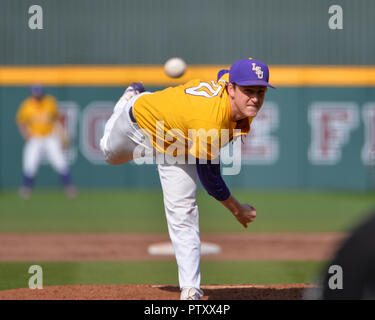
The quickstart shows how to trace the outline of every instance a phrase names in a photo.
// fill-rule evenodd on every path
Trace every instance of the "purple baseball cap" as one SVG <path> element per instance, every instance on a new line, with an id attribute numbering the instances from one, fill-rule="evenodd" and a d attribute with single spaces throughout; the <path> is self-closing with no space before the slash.
<path id="1" fill-rule="evenodd" d="M 44 94 L 43 86 L 39 84 L 33 84 L 30 89 L 31 95 L 34 97 L 39 98 L 43 96 Z"/>
<path id="2" fill-rule="evenodd" d="M 264 63 L 258 60 L 252 58 L 248 58 L 239 60 L 233 63 L 229 71 L 229 82 L 235 83 L 242 86 L 267 86 L 272 88 L 276 88 L 268 83 L 269 79 L 269 70 L 268 66 Z"/>

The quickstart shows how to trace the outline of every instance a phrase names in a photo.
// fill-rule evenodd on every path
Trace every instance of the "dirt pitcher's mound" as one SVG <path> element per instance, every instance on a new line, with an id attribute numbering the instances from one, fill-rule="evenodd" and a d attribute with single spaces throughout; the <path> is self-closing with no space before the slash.
<path id="1" fill-rule="evenodd" d="M 51 286 L 33 290 L 26 288 L 0 291 L 0 300 L 178 300 L 180 296 L 180 291 L 178 287 L 166 285 L 65 285 L 63 286 Z M 291 285 L 210 285 L 202 286 L 204 293 L 204 300 L 302 300 L 305 288 L 314 288 L 314 285 L 306 284 L 293 284 Z"/>

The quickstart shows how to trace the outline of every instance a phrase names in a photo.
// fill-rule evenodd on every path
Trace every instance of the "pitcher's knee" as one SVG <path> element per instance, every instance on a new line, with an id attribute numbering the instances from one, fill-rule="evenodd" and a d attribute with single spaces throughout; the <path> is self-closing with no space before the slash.
<path id="1" fill-rule="evenodd" d="M 107 142 L 108 140 L 106 136 L 103 136 L 101 140 L 100 141 L 100 148 L 104 157 L 105 161 L 111 164 L 117 164 L 116 161 L 116 160 L 109 148 Z"/>
<path id="2" fill-rule="evenodd" d="M 105 139 L 103 137 L 100 142 L 100 147 L 106 162 L 113 165 L 118 165 L 123 164 L 132 160 L 132 158 L 128 153 L 124 152 L 116 152 L 112 151 Z"/>
<path id="3" fill-rule="evenodd" d="M 111 156 L 106 155 L 105 158 L 106 162 L 113 165 L 118 165 L 123 164 L 129 161 L 129 160 L 123 157 L 110 155 Z"/>
<path id="4" fill-rule="evenodd" d="M 115 154 L 109 150 L 104 148 L 102 151 L 105 161 L 110 164 L 115 165 L 122 164 L 126 162 L 128 162 L 127 161 Z"/>

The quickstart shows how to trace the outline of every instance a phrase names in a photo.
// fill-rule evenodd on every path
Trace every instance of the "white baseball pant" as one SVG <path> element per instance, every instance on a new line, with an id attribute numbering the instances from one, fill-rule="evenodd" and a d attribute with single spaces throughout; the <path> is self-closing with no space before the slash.
<path id="1" fill-rule="evenodd" d="M 30 177 L 34 177 L 37 173 L 39 166 L 43 156 L 46 156 L 48 161 L 54 169 L 56 171 L 60 174 L 66 174 L 68 170 L 68 165 L 63 152 L 58 136 L 52 134 L 45 137 L 33 137 L 26 141 L 23 151 L 23 171 L 26 176 Z"/>
<path id="2" fill-rule="evenodd" d="M 196 170 L 195 164 L 158 164 L 158 171 L 162 187 L 165 211 L 168 225 L 169 235 L 173 245 L 177 262 L 180 288 L 187 287 L 191 287 L 200 288 L 200 247 L 199 218 L 198 207 L 196 202 L 197 182 L 198 178 Z M 149 151 L 153 147 L 150 141 L 136 123 L 131 120 L 129 114 L 129 110 L 140 95 L 137 95 L 130 100 L 120 99 L 116 105 L 112 115 L 105 125 L 104 135 L 100 142 L 100 145 L 105 158 L 109 163 L 116 164 L 125 163 L 134 159 L 134 149 L 138 146 L 142 146 Z"/>

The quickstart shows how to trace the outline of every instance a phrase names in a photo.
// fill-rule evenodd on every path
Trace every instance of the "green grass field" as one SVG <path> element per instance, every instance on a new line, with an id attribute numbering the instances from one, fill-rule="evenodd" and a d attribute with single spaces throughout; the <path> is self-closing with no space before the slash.
<path id="1" fill-rule="evenodd" d="M 131 262 L 4 262 L 0 263 L 0 290 L 27 287 L 28 281 L 31 276 L 28 272 L 29 266 L 37 264 L 43 268 L 43 286 L 86 284 L 163 284 L 178 285 L 176 263 L 172 261 L 143 261 Z M 294 261 L 207 261 L 203 260 L 201 264 L 202 284 L 263 284 L 310 283 L 316 280 L 314 277 L 320 270 L 323 264 L 318 262 Z"/>
<path id="2" fill-rule="evenodd" d="M 86 190 L 80 190 L 79 198 L 72 200 L 66 199 L 64 194 L 60 190 L 44 191 L 36 191 L 30 200 L 26 201 L 20 200 L 15 192 L 0 192 L 0 232 L 145 232 L 160 233 L 167 232 L 166 221 L 163 206 L 162 193 L 158 190 L 134 191 L 117 189 L 111 190 Z M 200 220 L 201 232 L 333 232 L 349 230 L 367 215 L 375 205 L 375 197 L 374 193 L 318 191 L 246 191 L 234 190 L 233 194 L 242 202 L 248 202 L 256 208 L 258 215 L 255 222 L 245 231 L 242 227 L 222 205 L 204 192 L 199 193 L 197 200 L 200 210 Z"/>
<path id="3" fill-rule="evenodd" d="M 161 190 L 132 191 L 116 189 L 110 190 L 80 190 L 78 198 L 73 200 L 67 200 L 61 190 L 51 190 L 36 190 L 31 199 L 27 201 L 20 200 L 15 191 L 1 191 L 0 196 L 0 232 L 59 232 L 80 233 L 84 232 L 99 233 L 113 232 L 124 233 L 167 233 Z M 201 233 L 216 232 L 334 232 L 349 231 L 363 220 L 375 206 L 375 196 L 371 193 L 332 191 L 254 191 L 232 190 L 233 194 L 242 202 L 249 202 L 257 208 L 258 214 L 256 221 L 245 230 L 223 206 L 204 192 L 200 192 L 197 199 L 200 210 Z M 9 262 L 0 262 L 0 290 L 28 286 L 28 267 L 33 264 L 42 265 L 44 274 L 44 285 L 83 284 L 122 284 L 126 283 L 177 284 L 177 269 L 175 261 L 105 262 Z M 201 268 L 202 274 L 202 284 L 230 284 L 253 283 L 260 284 L 313 282 L 324 262 L 296 261 L 207 261 L 203 259 Z"/>

